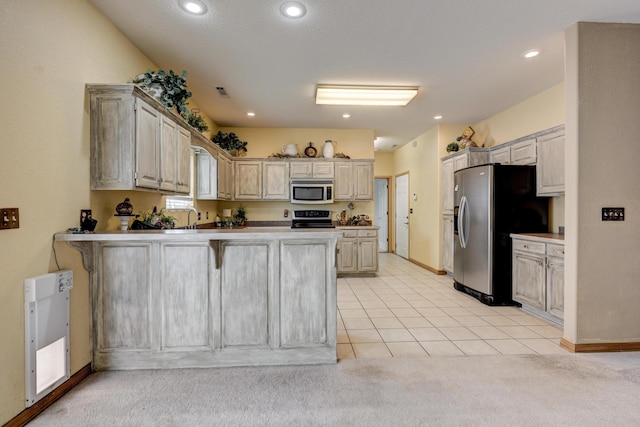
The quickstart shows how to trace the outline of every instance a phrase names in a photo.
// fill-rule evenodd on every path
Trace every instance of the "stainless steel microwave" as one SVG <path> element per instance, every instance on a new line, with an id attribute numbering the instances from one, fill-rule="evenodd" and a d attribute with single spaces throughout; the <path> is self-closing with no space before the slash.
<path id="1" fill-rule="evenodd" d="M 291 203 L 304 204 L 324 204 L 333 203 L 333 180 L 306 179 L 297 179 L 291 180 L 290 189 Z"/>

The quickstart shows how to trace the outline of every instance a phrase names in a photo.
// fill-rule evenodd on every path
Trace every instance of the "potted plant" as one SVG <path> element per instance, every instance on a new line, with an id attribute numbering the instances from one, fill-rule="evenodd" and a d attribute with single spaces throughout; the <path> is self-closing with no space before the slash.
<path id="1" fill-rule="evenodd" d="M 185 113 L 182 118 L 185 118 L 190 126 L 201 132 L 205 132 L 209 130 L 209 128 L 202 116 L 192 111 Z"/>
<path id="2" fill-rule="evenodd" d="M 183 71 L 181 75 L 175 74 L 173 70 L 166 71 L 162 70 L 154 71 L 150 70 L 139 75 L 132 82 L 136 84 L 156 98 L 168 109 L 175 107 L 178 113 L 182 116 L 189 113 L 186 106 L 186 100 L 192 96 L 192 93 L 188 91 L 186 82 L 187 72 Z"/>
<path id="3" fill-rule="evenodd" d="M 241 206 L 237 207 L 232 219 L 232 225 L 235 226 L 243 226 L 245 223 L 247 219 L 246 214 L 246 209 L 244 206 L 240 205 Z"/>
<path id="4" fill-rule="evenodd" d="M 234 156 L 239 154 L 242 152 L 247 152 L 247 142 L 240 140 L 234 132 L 226 133 L 219 131 L 212 137 L 212 141 L 217 144 L 223 149 L 229 152 Z"/>

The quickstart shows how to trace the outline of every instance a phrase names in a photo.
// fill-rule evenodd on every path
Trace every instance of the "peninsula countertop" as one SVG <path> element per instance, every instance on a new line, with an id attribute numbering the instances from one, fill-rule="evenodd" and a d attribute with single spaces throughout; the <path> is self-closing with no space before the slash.
<path id="1" fill-rule="evenodd" d="M 339 229 L 295 229 L 284 227 L 260 227 L 226 228 L 180 229 L 148 230 L 108 230 L 89 233 L 60 232 L 55 234 L 54 239 L 58 241 L 80 242 L 85 241 L 194 241 L 217 240 L 250 240 L 258 237 L 262 239 L 339 238 L 342 234 Z"/>

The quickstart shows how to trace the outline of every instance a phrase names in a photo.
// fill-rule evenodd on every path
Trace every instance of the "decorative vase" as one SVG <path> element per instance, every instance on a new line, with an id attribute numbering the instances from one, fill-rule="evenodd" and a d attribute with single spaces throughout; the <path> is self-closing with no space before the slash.
<path id="1" fill-rule="evenodd" d="M 334 146 L 335 142 L 331 140 L 325 140 L 325 143 L 323 149 L 323 157 L 326 158 L 333 158 L 335 153 L 335 151 Z"/>
<path id="2" fill-rule="evenodd" d="M 123 202 L 119 203 L 116 207 L 116 211 L 118 215 L 131 215 L 133 211 L 133 207 L 131 203 L 129 198 L 125 198 Z"/>
<path id="3" fill-rule="evenodd" d="M 295 157 L 297 156 L 297 145 L 295 144 L 283 144 L 282 147 L 282 153 L 288 156 Z"/>

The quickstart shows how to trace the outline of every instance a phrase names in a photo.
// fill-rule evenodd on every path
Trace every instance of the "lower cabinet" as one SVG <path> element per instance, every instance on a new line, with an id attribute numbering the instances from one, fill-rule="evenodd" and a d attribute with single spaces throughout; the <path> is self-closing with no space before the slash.
<path id="1" fill-rule="evenodd" d="M 512 272 L 512 297 L 514 301 L 521 303 L 524 308 L 530 311 L 556 323 L 562 324 L 563 320 L 564 290 L 564 244 L 551 243 L 544 241 L 532 240 L 519 237 L 513 237 Z"/>
<path id="2" fill-rule="evenodd" d="M 453 241 L 454 237 L 454 215 L 443 215 L 443 252 L 442 256 L 443 264 L 443 269 L 447 272 L 453 274 L 454 247 Z"/>
<path id="3" fill-rule="evenodd" d="M 375 274 L 378 270 L 378 231 L 377 227 L 354 227 L 343 229 L 343 237 L 338 239 L 337 250 L 337 264 L 338 274 Z"/>
<path id="4" fill-rule="evenodd" d="M 159 241 L 84 243 L 87 252 L 94 261 L 90 294 L 92 310 L 93 366 L 94 370 L 222 366 L 336 363 L 336 326 L 335 237 L 330 238 L 262 239 L 179 241 Z M 373 263 L 367 254 L 363 259 L 368 264 Z"/>

